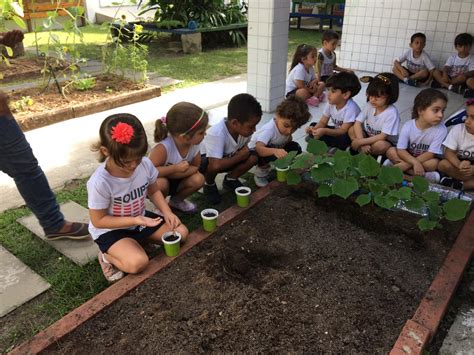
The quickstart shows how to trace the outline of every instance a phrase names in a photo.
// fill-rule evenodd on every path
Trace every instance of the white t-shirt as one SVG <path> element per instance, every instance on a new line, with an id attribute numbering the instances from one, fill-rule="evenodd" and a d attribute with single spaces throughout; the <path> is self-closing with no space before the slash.
<path id="1" fill-rule="evenodd" d="M 416 120 L 412 119 L 404 124 L 400 133 L 397 146 L 398 149 L 406 149 L 412 156 L 416 157 L 426 152 L 430 152 L 434 154 L 442 154 L 442 144 L 447 134 L 447 129 L 443 123 L 428 128 L 424 130 L 420 130 L 416 125 Z"/>
<path id="2" fill-rule="evenodd" d="M 474 70 L 474 55 L 469 55 L 464 58 L 460 58 L 457 53 L 450 56 L 447 60 L 445 66 L 451 67 L 448 71 L 448 75 L 452 78 L 464 73 Z"/>
<path id="3" fill-rule="evenodd" d="M 110 216 L 139 216 L 145 214 L 145 199 L 147 195 L 147 189 L 149 185 L 155 183 L 158 173 L 152 162 L 145 156 L 130 178 L 121 178 L 112 176 L 105 168 L 105 162 L 100 165 L 87 182 L 88 200 L 88 208 L 98 210 L 107 209 Z M 89 224 L 89 231 L 94 240 L 103 234 L 112 230 L 96 228 L 91 221 Z"/>
<path id="4" fill-rule="evenodd" d="M 375 109 L 369 102 L 360 113 L 356 119 L 356 120 L 364 124 L 363 125 L 364 129 L 368 136 L 374 136 L 383 133 L 387 134 L 388 136 L 387 140 L 393 143 L 397 142 L 396 141 L 399 128 L 400 121 L 398 109 L 394 105 L 389 105 L 383 112 L 376 116 L 375 115 Z"/>
<path id="5" fill-rule="evenodd" d="M 186 161 L 191 163 L 198 153 L 200 148 L 199 145 L 195 145 L 191 146 L 186 156 L 182 157 L 175 143 L 174 139 L 170 136 L 157 143 L 163 145 L 167 153 L 167 157 L 166 161 L 164 165 L 172 165 L 180 163 L 182 161 Z"/>
<path id="6" fill-rule="evenodd" d="M 291 139 L 291 135 L 287 136 L 280 133 L 276 125 L 276 121 L 277 120 L 273 119 L 260 128 L 253 136 L 249 144 L 249 149 L 255 149 L 256 143 L 261 141 L 265 146 L 275 148 L 280 148 L 286 145 Z"/>
<path id="7" fill-rule="evenodd" d="M 317 65 L 320 71 L 318 76 L 329 76 L 333 75 L 334 71 L 334 68 L 336 64 L 336 54 L 335 52 L 331 53 L 331 56 L 329 56 L 325 53 L 323 48 L 321 48 L 318 53 Z"/>
<path id="8" fill-rule="evenodd" d="M 418 58 L 414 58 L 413 54 L 413 50 L 410 48 L 405 51 L 398 59 L 399 62 L 402 63 L 406 61 L 406 67 L 410 72 L 415 73 L 420 71 L 426 68 L 430 71 L 435 68 L 435 66 L 427 53 L 423 50 Z"/>
<path id="9" fill-rule="evenodd" d="M 315 75 L 314 68 L 311 66 L 308 72 L 302 63 L 298 63 L 289 73 L 286 82 L 286 86 L 285 95 L 297 88 L 295 80 L 303 80 L 306 86 L 311 81 L 315 79 Z"/>
<path id="10" fill-rule="evenodd" d="M 207 130 L 206 135 L 200 146 L 201 154 L 205 154 L 209 158 L 214 158 L 221 159 L 225 157 L 230 157 L 232 156 L 249 142 L 251 137 L 244 137 L 239 135 L 236 142 L 229 132 L 226 125 L 226 118 L 225 118 Z"/>
<path id="11" fill-rule="evenodd" d="M 469 160 L 474 164 L 474 135 L 466 131 L 465 124 L 457 124 L 450 130 L 445 141 L 443 143 L 444 146 L 456 152 L 459 159 Z"/>
<path id="12" fill-rule="evenodd" d="M 335 128 L 339 128 L 345 123 L 353 123 L 361 111 L 358 105 L 350 98 L 346 103 L 344 107 L 337 111 L 336 105 L 327 104 L 323 112 L 323 116 L 330 117 L 331 120 Z"/>

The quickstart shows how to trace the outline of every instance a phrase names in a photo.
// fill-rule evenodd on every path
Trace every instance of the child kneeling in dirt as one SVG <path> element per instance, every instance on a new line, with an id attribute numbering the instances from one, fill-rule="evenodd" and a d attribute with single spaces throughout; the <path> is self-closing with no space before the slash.
<path id="1" fill-rule="evenodd" d="M 136 117 L 130 114 L 114 114 L 104 120 L 100 128 L 100 141 L 93 146 L 93 150 L 99 152 L 101 164 L 87 182 L 88 203 L 90 218 L 89 231 L 100 250 L 98 258 L 104 275 L 109 282 L 114 282 L 123 277 L 125 273 L 135 274 L 144 270 L 148 263 L 148 257 L 141 244 L 148 240 L 153 243 L 161 243 L 161 237 L 164 233 L 172 230 L 180 233 L 184 242 L 189 231 L 171 211 L 157 184 L 158 171 L 146 156 L 148 146 L 146 134 L 142 124 Z M 145 199 L 147 195 L 163 215 L 159 215 L 145 210 Z"/>
<path id="2" fill-rule="evenodd" d="M 201 145 L 201 166 L 199 170 L 205 177 L 204 193 L 210 204 L 219 204 L 222 199 L 215 183 L 215 177 L 220 173 L 227 172 L 223 182 L 223 187 L 233 191 L 242 185 L 239 178 L 257 163 L 257 158 L 250 155 L 248 144 L 253 133 L 255 132 L 256 126 L 260 121 L 262 114 L 261 104 L 251 95 L 244 93 L 234 96 L 230 101 L 228 107 L 228 116 L 207 130 L 203 143 Z"/>
<path id="3" fill-rule="evenodd" d="M 474 189 L 474 99 L 469 99 L 466 103 L 466 118 L 464 124 L 458 124 L 453 127 L 448 134 L 446 140 L 442 143 L 445 147 L 445 158 L 439 164 L 438 170 L 447 175 L 441 179 L 441 184 L 458 189 L 470 190 Z"/>
<path id="4" fill-rule="evenodd" d="M 292 135 L 298 128 L 307 123 L 311 116 L 309 112 L 308 107 L 303 99 L 297 96 L 290 96 L 279 104 L 276 110 L 276 114 L 274 118 L 263 126 L 254 134 L 249 144 L 252 154 L 258 156 L 258 164 L 254 174 L 255 183 L 259 187 L 264 187 L 269 183 L 267 178 L 271 168 L 269 162 L 285 157 L 289 151 L 297 151 L 299 155 L 302 151 L 301 146 L 292 140 Z"/>

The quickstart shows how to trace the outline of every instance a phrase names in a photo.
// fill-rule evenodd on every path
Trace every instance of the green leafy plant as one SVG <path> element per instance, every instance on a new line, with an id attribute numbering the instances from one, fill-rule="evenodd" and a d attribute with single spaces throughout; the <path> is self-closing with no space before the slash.
<path id="1" fill-rule="evenodd" d="M 345 199 L 355 196 L 355 202 L 362 206 L 372 203 L 386 209 L 401 207 L 414 211 L 423 216 L 417 223 L 420 230 L 424 231 L 431 230 L 440 226 L 440 220 L 444 218 L 450 221 L 455 221 L 464 219 L 470 207 L 469 202 L 458 198 L 443 201 L 439 192 L 430 191 L 428 181 L 422 177 L 415 176 L 410 184 L 404 181 L 402 171 L 396 167 L 381 167 L 373 157 L 369 155 L 359 154 L 354 156 L 347 152 L 339 150 L 331 157 L 327 152 L 328 148 L 326 144 L 319 140 L 312 140 L 308 143 L 307 152 L 298 155 L 294 152 L 290 152 L 286 157 L 272 162 L 276 166 L 282 168 L 289 167 L 287 182 L 290 186 L 298 184 L 302 181 L 302 173 L 307 174 L 317 185 L 317 196 L 324 197 L 335 195 Z"/>
<path id="2" fill-rule="evenodd" d="M 30 107 L 34 105 L 34 100 L 29 96 L 22 96 L 21 99 L 18 100 L 13 103 L 13 106 L 16 111 L 19 112 L 25 111 L 28 107 Z"/>
<path id="3" fill-rule="evenodd" d="M 92 89 L 96 84 L 96 78 L 86 74 L 85 76 L 81 78 L 77 77 L 73 77 L 73 85 L 74 89 L 81 91 L 86 91 Z"/>

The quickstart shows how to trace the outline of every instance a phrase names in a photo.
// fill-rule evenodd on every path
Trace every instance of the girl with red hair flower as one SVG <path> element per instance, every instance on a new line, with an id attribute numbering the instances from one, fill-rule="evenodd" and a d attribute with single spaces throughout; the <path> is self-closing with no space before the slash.
<path id="1" fill-rule="evenodd" d="M 148 257 L 141 244 L 145 242 L 160 243 L 162 234 L 172 230 L 180 233 L 184 242 L 188 234 L 188 230 L 170 209 L 157 184 L 158 173 L 151 161 L 145 156 L 148 148 L 146 133 L 140 121 L 132 114 L 114 114 L 104 120 L 99 130 L 100 141 L 93 146 L 93 150 L 99 152 L 101 164 L 87 182 L 89 212 L 90 216 L 89 231 L 100 250 L 99 259 L 104 275 L 109 282 L 113 282 L 123 277 L 125 273 L 139 273 L 148 265 Z M 145 200 L 147 195 L 162 214 L 158 215 L 145 210 Z"/>

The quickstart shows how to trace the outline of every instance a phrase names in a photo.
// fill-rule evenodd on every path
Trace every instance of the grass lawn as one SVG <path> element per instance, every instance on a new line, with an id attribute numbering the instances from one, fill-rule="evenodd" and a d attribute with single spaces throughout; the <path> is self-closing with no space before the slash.
<path id="1" fill-rule="evenodd" d="M 3 318 L 0 324 L 0 350 L 3 352 L 20 342 L 29 338 L 86 301 L 108 286 L 96 260 L 83 267 L 78 266 L 64 257 L 54 249 L 34 236 L 15 220 L 32 212 L 25 207 L 6 211 L 0 215 L 0 244 L 49 282 L 51 286 L 50 290 Z M 243 47 L 211 50 L 193 55 L 173 55 L 158 47 L 161 42 L 150 44 L 149 70 L 157 72 L 161 75 L 183 80 L 179 87 L 194 85 L 244 73 L 247 69 L 247 49 Z M 90 26 L 82 29 L 84 36 L 83 53 L 90 58 L 99 59 L 101 54 L 101 46 L 106 44 L 107 30 L 98 26 Z M 290 61 L 297 44 L 306 43 L 320 47 L 320 33 L 315 31 L 303 31 L 291 30 L 289 36 L 289 50 L 288 57 Z M 87 207 L 87 195 L 84 179 L 57 193 L 58 202 L 72 200 Z M 201 224 L 199 214 L 194 216 L 179 216 L 191 231 Z M 67 46 L 75 42 L 66 32 L 54 31 L 55 35 L 59 36 L 62 45 Z M 228 192 L 221 207 L 222 210 L 234 203 L 234 195 Z M 28 33 L 25 38 L 25 46 L 34 47 L 35 40 L 34 34 Z M 40 48 L 47 47 L 48 34 L 38 34 Z M 206 206 L 201 194 L 195 194 L 195 200 L 201 208 Z"/>

